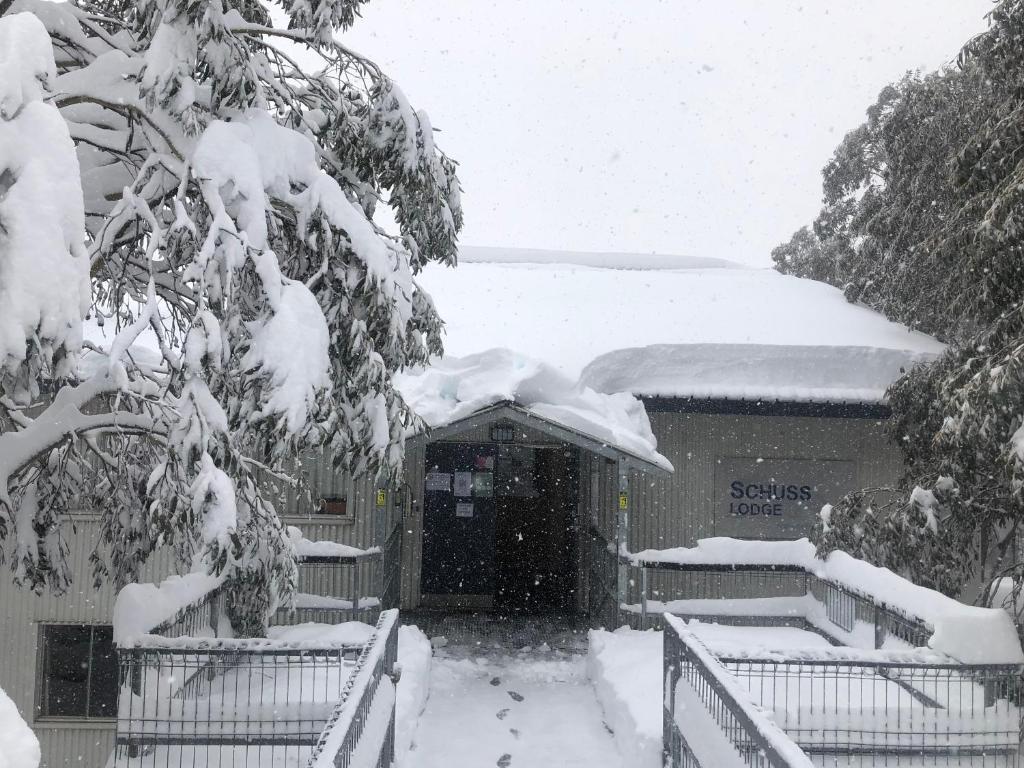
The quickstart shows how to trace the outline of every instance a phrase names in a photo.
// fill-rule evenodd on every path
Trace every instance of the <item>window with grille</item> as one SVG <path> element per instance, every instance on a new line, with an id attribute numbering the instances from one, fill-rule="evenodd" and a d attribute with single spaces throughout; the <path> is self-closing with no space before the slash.
<path id="1" fill-rule="evenodd" d="M 118 666 L 112 636 L 112 626 L 106 625 L 59 624 L 44 624 L 41 628 L 41 660 L 37 698 L 39 717 L 100 719 L 116 717 L 118 686 Z"/>

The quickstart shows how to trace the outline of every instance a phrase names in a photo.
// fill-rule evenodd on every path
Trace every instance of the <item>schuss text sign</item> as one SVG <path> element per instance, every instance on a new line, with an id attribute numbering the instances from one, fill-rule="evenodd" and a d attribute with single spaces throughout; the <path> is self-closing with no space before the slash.
<path id="1" fill-rule="evenodd" d="M 808 535 L 822 504 L 833 502 L 854 488 L 855 465 L 852 461 L 795 459 L 762 459 L 742 457 L 723 457 L 718 460 L 715 470 L 715 535 L 742 538 L 790 539 Z"/>

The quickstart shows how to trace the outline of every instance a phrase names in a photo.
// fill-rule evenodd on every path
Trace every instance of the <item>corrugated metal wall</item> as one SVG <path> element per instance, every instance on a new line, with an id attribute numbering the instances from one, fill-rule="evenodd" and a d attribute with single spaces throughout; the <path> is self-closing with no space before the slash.
<path id="1" fill-rule="evenodd" d="M 676 472 L 668 479 L 647 477 L 634 473 L 631 479 L 631 512 L 629 546 L 631 551 L 694 545 L 697 539 L 716 535 L 714 515 L 714 482 L 716 461 L 726 457 L 749 457 L 822 460 L 846 460 L 856 464 L 854 489 L 892 484 L 897 480 L 901 469 L 901 460 L 897 448 L 887 439 L 883 422 L 867 419 L 700 414 L 657 412 L 649 414 L 659 451 L 673 463 Z"/>
<path id="2" fill-rule="evenodd" d="M 37 672 L 41 662 L 39 645 L 40 624 L 49 622 L 110 624 L 114 594 L 110 586 L 94 591 L 88 573 L 88 559 L 96 541 L 99 522 L 93 517 L 81 517 L 76 520 L 77 531 L 73 534 L 68 530 L 69 560 L 76 580 L 69 592 L 61 596 L 46 594 L 39 596 L 13 586 L 7 573 L 0 576 L 0 621 L 3 627 L 3 640 L 0 644 L 0 686 L 8 693 L 37 734 L 41 743 L 44 767 L 73 765 L 85 768 L 99 768 L 106 763 L 112 749 L 113 727 L 111 721 L 47 722 L 35 718 L 35 692 Z M 146 570 L 147 575 L 169 569 L 169 558 L 157 556 Z"/>
<path id="3" fill-rule="evenodd" d="M 715 466 L 720 459 L 732 457 L 852 461 L 856 468 L 853 486 L 847 490 L 895 484 L 902 469 L 900 453 L 886 435 L 884 422 L 868 419 L 654 412 L 649 414 L 660 452 L 672 462 L 676 471 L 669 479 L 653 478 L 632 472 L 629 546 L 630 552 L 694 545 L 698 539 L 716 535 L 715 516 Z M 654 599 L 670 599 L 696 593 L 681 574 L 652 573 L 648 592 Z M 639 601 L 638 585 L 633 585 L 626 602 Z M 777 583 L 766 583 L 762 594 L 775 594 Z M 762 593 L 755 589 L 750 596 Z"/>

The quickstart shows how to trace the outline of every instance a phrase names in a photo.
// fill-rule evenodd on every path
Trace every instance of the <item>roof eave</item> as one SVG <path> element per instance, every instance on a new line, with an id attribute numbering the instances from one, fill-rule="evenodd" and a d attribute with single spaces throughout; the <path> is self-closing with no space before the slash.
<path id="1" fill-rule="evenodd" d="M 456 436 L 470 429 L 501 420 L 507 420 L 519 425 L 539 431 L 561 442 L 572 444 L 611 460 L 622 462 L 627 468 L 662 477 L 669 477 L 673 472 L 650 460 L 617 446 L 611 445 L 592 436 L 535 414 L 513 401 L 504 400 L 485 407 L 454 422 L 429 429 L 407 438 L 407 446 L 417 447 L 433 441 L 442 441 Z"/>

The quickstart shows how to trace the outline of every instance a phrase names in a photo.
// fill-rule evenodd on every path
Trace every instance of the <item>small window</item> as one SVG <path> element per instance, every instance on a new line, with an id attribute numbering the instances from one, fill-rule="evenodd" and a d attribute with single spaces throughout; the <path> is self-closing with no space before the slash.
<path id="1" fill-rule="evenodd" d="M 37 695 L 39 717 L 84 718 L 112 718 L 116 716 L 118 689 L 118 665 L 112 637 L 112 627 L 108 625 L 48 624 L 41 628 L 42 665 Z"/>
<path id="2" fill-rule="evenodd" d="M 326 497 L 320 499 L 317 514 L 343 517 L 347 515 L 347 499 L 344 497 Z"/>

